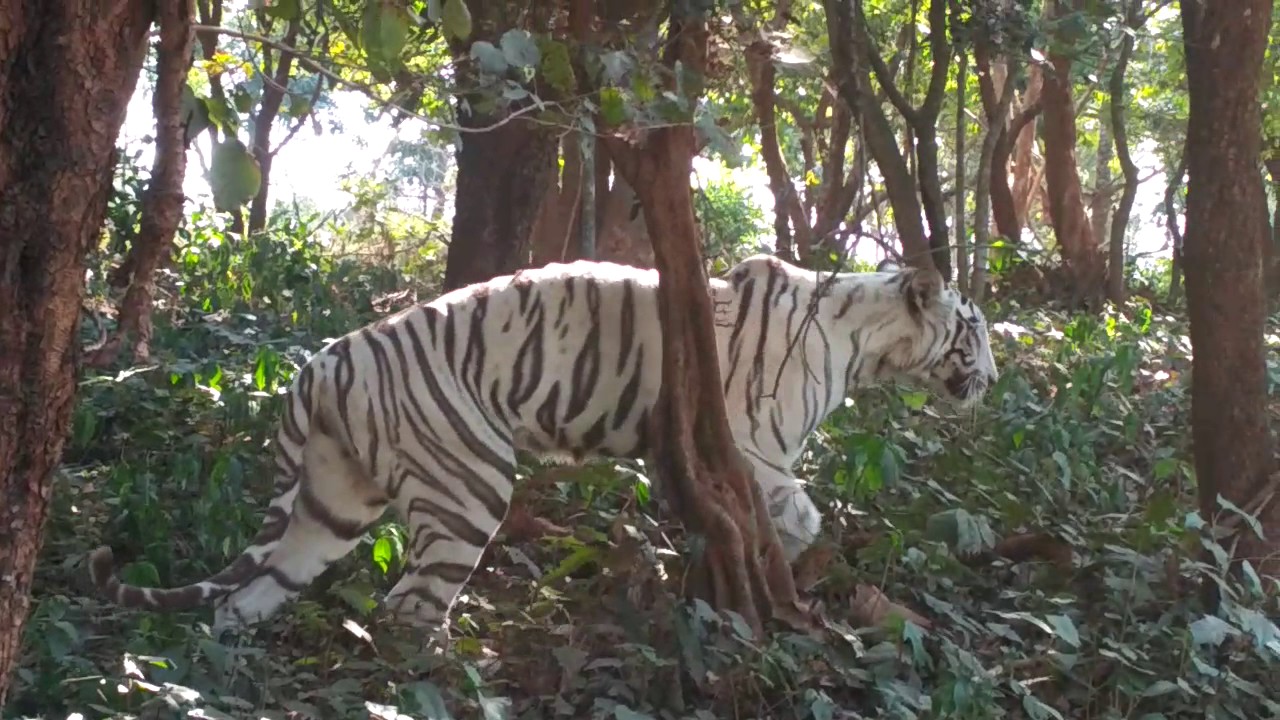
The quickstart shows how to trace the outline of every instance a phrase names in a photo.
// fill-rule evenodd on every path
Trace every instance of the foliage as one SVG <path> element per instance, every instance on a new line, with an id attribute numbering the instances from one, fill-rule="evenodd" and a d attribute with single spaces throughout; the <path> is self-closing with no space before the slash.
<path id="1" fill-rule="evenodd" d="M 1186 449 L 1188 349 L 1184 323 L 1140 300 L 1101 318 L 1063 316 L 1006 301 L 989 311 L 1003 375 L 988 404 L 959 417 L 909 387 L 865 391 L 823 425 L 801 467 L 824 502 L 836 558 L 813 590 L 830 621 L 822 638 L 780 632 L 761 642 L 738 621 L 676 597 L 683 562 L 700 544 L 662 521 L 641 463 L 602 463 L 553 474 L 527 463 L 530 510 L 573 528 L 571 537 L 520 538 L 494 546 L 456 611 L 453 648 L 445 655 L 422 654 L 412 636 L 385 626 L 373 608 L 400 572 L 404 538 L 400 526 L 385 522 L 268 626 L 240 639 L 211 638 L 205 612 L 169 616 L 115 609 L 83 591 L 83 554 L 107 541 L 128 561 L 124 577 L 147 584 L 191 579 L 220 567 L 251 538 L 270 483 L 267 443 L 279 414 L 279 397 L 300 361 L 325 341 L 409 299 L 404 275 L 358 258 L 340 259 L 312 240 L 315 220 L 276 214 L 266 233 L 241 242 L 223 235 L 220 218 L 197 209 L 184 226 L 173 272 L 165 279 L 151 365 L 86 376 L 55 500 L 11 715 L 202 713 L 222 717 L 312 716 L 702 718 L 742 715 L 781 718 L 890 717 L 894 718 L 1263 717 L 1275 713 L 1280 639 L 1255 574 L 1229 575 L 1192 508 L 1193 476 Z M 856 629 L 851 618 L 856 583 L 870 583 L 932 619 L 933 630 L 899 621 Z M 761 221 L 734 208 L 732 184 L 707 186 L 705 221 L 736 227 Z M 1202 614 L 1195 587 L 1207 578 L 1229 599 L 1219 615 Z M 114 227 L 128 226 L 128 182 L 111 205 Z M 1050 537 L 1024 557 L 1010 551 L 1028 531 Z M 1271 395 L 1280 394 L 1280 364 L 1273 364 Z"/>

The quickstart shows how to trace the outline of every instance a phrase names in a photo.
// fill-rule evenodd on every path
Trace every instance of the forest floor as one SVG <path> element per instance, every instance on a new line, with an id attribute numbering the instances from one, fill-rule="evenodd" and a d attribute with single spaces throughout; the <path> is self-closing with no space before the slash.
<path id="1" fill-rule="evenodd" d="M 447 655 L 423 654 L 415 636 L 382 625 L 375 606 L 400 571 L 403 531 L 387 522 L 263 628 L 222 642 L 208 634 L 208 612 L 163 615 L 114 609 L 88 589 L 83 555 L 101 542 L 113 545 L 131 582 L 161 585 L 190 581 L 223 566 L 253 535 L 270 489 L 268 441 L 279 415 L 278 399 L 302 353 L 380 314 L 379 299 L 402 286 L 390 273 L 324 258 L 301 244 L 264 239 L 236 249 L 180 255 L 181 283 L 169 284 L 149 366 L 87 374 L 47 533 L 21 667 L 6 717 L 103 717 L 656 718 L 1280 718 L 1280 632 L 1256 574 L 1230 578 L 1201 530 L 1188 451 L 1189 343 L 1180 311 L 1153 310 L 1142 301 L 1101 317 L 1069 317 L 1000 300 L 989 316 L 1002 379 L 982 408 L 958 417 L 906 387 L 866 391 L 822 426 L 802 467 L 826 510 L 827 543 L 836 550 L 824 573 L 806 581 L 828 624 L 819 636 L 781 631 L 756 639 L 741 622 L 676 597 L 689 539 L 658 521 L 641 464 L 604 462 L 574 469 L 521 469 L 544 480 L 523 493 L 522 508 L 570 531 L 568 536 L 525 534 L 494 544 L 454 613 L 454 641 Z M 929 628 L 898 620 L 861 628 L 855 617 L 868 585 L 926 618 Z M 1221 586 L 1227 601 L 1215 616 L 1203 613 L 1196 588 L 1207 579 Z M 1270 391 L 1280 420 L 1280 364 L 1272 364 Z"/>

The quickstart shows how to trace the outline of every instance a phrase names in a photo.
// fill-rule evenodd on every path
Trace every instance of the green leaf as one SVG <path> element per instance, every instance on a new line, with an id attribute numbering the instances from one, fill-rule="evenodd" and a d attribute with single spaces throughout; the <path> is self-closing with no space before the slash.
<path id="1" fill-rule="evenodd" d="M 299 0 L 274 0 L 271 4 L 263 8 L 264 12 L 268 15 L 286 21 L 292 20 L 299 16 L 300 8 Z"/>
<path id="2" fill-rule="evenodd" d="M 607 125 L 618 125 L 626 120 L 627 114 L 625 103 L 621 92 L 618 88 L 607 87 L 600 89 L 600 108 L 602 117 Z"/>
<path id="3" fill-rule="evenodd" d="M 394 555 L 391 541 L 386 537 L 379 537 L 375 542 L 372 549 L 372 560 L 381 570 L 385 574 L 388 572 Z"/>
<path id="4" fill-rule="evenodd" d="M 445 34 L 461 41 L 469 38 L 472 31 L 472 18 L 469 10 L 464 0 L 444 0 L 441 19 Z"/>
<path id="5" fill-rule="evenodd" d="M 257 194 L 261 185 L 262 177 L 258 162 L 237 138 L 232 138 L 214 145 L 210 170 L 210 183 L 215 205 L 218 210 L 226 212 L 240 208 Z"/>
<path id="6" fill-rule="evenodd" d="M 541 59 L 541 53 L 531 34 L 525 30 L 513 27 L 502 35 L 499 42 L 504 58 L 509 65 L 517 67 L 536 67 Z"/>
<path id="7" fill-rule="evenodd" d="M 1166 680 L 1157 680 L 1142 691 L 1141 697 L 1148 698 L 1161 696 L 1173 692 L 1179 691 L 1179 687 L 1176 683 Z"/>
<path id="8" fill-rule="evenodd" d="M 654 720 L 653 716 L 646 713 L 635 711 L 624 705 L 620 704 L 614 706 L 614 716 L 616 720 Z"/>
<path id="9" fill-rule="evenodd" d="M 1052 614 L 1045 617 L 1053 627 L 1056 635 L 1074 648 L 1080 648 L 1080 639 L 1077 628 L 1072 620 L 1068 616 L 1059 614 Z"/>
<path id="10" fill-rule="evenodd" d="M 494 75 L 499 75 L 505 72 L 508 66 L 504 53 L 488 41 L 479 40 L 472 44 L 470 50 L 470 57 L 478 64 L 482 71 Z"/>
<path id="11" fill-rule="evenodd" d="M 397 61 L 407 41 L 409 28 L 412 21 L 406 9 L 400 0 L 369 0 L 362 15 L 361 28 L 361 43 L 372 64 L 384 69 L 393 66 Z"/>
<path id="12" fill-rule="evenodd" d="M 1200 645 L 1210 645 L 1215 647 L 1221 644 L 1229 634 L 1234 635 L 1239 632 L 1224 620 L 1216 616 L 1206 615 L 1191 623 L 1189 627 L 1193 643 Z"/>
<path id="13" fill-rule="evenodd" d="M 1023 695 L 1022 702 L 1023 709 L 1031 720 L 1047 720 L 1054 717 L 1058 720 L 1064 720 L 1063 716 L 1055 709 L 1041 701 L 1032 694 Z"/>
<path id="14" fill-rule="evenodd" d="M 428 680 L 419 680 L 408 685 L 402 689 L 412 700 L 416 705 L 415 710 L 423 715 L 424 720 L 453 720 L 453 716 L 448 711 L 444 700 L 440 691 L 436 685 Z"/>
<path id="15" fill-rule="evenodd" d="M 921 391 L 903 392 L 900 397 L 905 405 L 910 409 L 914 411 L 920 411 L 925 405 L 928 398 L 928 394 Z"/>
<path id="16" fill-rule="evenodd" d="M 559 92 L 567 95 L 573 93 L 576 87 L 575 77 L 567 46 L 561 42 L 547 38 L 539 38 L 537 42 L 541 57 L 540 70 L 549 84 Z"/>

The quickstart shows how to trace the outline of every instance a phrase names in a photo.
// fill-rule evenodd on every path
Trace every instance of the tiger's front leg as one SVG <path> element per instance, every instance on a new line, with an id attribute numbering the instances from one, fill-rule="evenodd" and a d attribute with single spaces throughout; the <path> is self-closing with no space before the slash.
<path id="1" fill-rule="evenodd" d="M 786 560 L 791 564 L 809 547 L 816 541 L 821 531 L 822 515 L 816 505 L 804 490 L 804 481 L 787 474 L 780 473 L 773 468 L 753 464 L 756 481 L 760 486 L 765 498 L 772 522 L 777 532 Z"/>

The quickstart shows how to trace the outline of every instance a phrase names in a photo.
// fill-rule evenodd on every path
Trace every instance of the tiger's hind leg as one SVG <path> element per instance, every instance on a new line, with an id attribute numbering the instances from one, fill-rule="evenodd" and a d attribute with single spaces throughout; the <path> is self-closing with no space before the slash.
<path id="1" fill-rule="evenodd" d="M 298 490 L 293 500 L 287 527 L 278 543 L 253 571 L 251 578 L 216 604 L 214 628 L 220 630 L 263 620 L 274 614 L 282 604 L 296 596 L 326 568 L 353 550 L 368 528 L 380 518 L 389 501 L 382 487 L 372 480 L 342 443 L 326 432 L 323 423 L 312 424 L 303 451 Z"/>
<path id="2" fill-rule="evenodd" d="M 408 558 L 403 576 L 387 595 L 386 606 L 399 622 L 425 630 L 437 641 L 447 641 L 448 619 L 456 598 L 475 570 L 485 549 L 497 532 L 507 513 L 512 492 L 515 467 L 513 451 L 494 448 L 490 458 L 480 458 L 459 448 L 451 448 L 454 452 L 438 452 L 435 459 L 449 458 L 447 470 L 442 463 L 433 463 L 438 472 L 427 470 L 428 465 L 413 463 L 417 471 L 401 470 L 406 477 L 395 503 L 409 530 Z"/>

